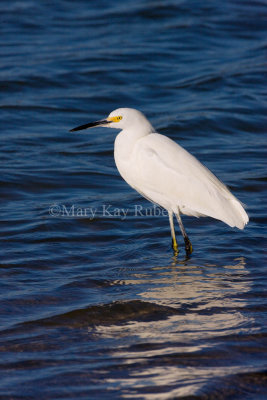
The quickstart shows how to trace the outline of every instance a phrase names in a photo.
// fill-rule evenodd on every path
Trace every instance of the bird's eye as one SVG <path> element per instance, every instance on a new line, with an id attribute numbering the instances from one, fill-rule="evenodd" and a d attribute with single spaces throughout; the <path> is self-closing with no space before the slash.
<path id="1" fill-rule="evenodd" d="M 122 120 L 123 117 L 121 116 L 117 116 L 113 117 L 110 117 L 107 119 L 113 122 L 120 122 L 118 121 Z"/>

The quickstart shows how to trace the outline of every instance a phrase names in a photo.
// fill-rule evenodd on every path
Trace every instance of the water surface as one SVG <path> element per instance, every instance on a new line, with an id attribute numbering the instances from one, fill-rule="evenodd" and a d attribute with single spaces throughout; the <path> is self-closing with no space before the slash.
<path id="1" fill-rule="evenodd" d="M 266 78 L 266 3 L 262 1 L 139 1 L 109 2 L 32 1 L 10 2 L 3 0 L 0 5 L 1 32 L 0 99 L 1 121 L 1 231 L 0 328 L 1 370 L 0 399 L 174 399 L 266 399 L 266 259 L 264 253 L 266 186 L 265 152 Z M 184 223 L 194 247 L 192 258 L 186 259 L 180 234 L 181 251 L 177 259 L 171 252 L 168 218 L 153 214 L 152 205 L 132 190 L 118 175 L 113 158 L 113 144 L 116 132 L 102 128 L 72 135 L 68 130 L 80 124 L 106 117 L 110 111 L 120 106 L 137 108 L 144 112 L 158 130 L 178 142 L 208 166 L 246 206 L 251 221 L 243 232 L 215 220 L 184 217 Z M 136 207 L 142 210 L 142 215 L 136 213 Z"/>

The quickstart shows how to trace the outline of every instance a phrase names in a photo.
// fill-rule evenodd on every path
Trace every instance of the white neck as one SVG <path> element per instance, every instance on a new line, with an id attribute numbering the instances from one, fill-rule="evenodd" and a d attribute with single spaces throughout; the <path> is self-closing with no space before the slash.
<path id="1" fill-rule="evenodd" d="M 117 136 L 115 140 L 114 148 L 114 152 L 115 162 L 116 160 L 116 155 L 119 153 L 121 159 L 127 159 L 130 155 L 136 142 L 141 138 L 155 131 L 151 124 L 147 121 L 149 123 L 145 126 L 141 126 L 139 127 L 137 126 L 126 129 L 123 129 Z"/>

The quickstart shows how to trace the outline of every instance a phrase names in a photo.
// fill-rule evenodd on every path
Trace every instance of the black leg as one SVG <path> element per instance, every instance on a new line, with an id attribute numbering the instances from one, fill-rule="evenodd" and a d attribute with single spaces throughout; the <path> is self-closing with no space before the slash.
<path id="1" fill-rule="evenodd" d="M 179 212 L 175 214 L 184 239 L 185 245 L 186 254 L 189 255 L 193 252 L 192 244 L 191 243 L 188 236 L 187 235 L 181 219 L 180 214 Z"/>

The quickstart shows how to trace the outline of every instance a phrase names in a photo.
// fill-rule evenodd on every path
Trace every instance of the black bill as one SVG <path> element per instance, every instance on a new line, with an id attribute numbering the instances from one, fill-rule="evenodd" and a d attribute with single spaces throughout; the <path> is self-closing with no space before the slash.
<path id="1" fill-rule="evenodd" d="M 102 125 L 103 125 L 113 122 L 105 119 L 104 120 L 100 120 L 95 122 L 89 123 L 82 125 L 81 125 L 70 130 L 69 132 L 73 132 L 78 131 L 95 127 Z"/>

